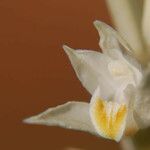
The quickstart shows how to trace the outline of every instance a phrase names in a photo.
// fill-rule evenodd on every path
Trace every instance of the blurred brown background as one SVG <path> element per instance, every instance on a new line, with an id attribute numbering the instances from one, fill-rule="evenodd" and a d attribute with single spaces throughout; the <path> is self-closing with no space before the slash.
<path id="1" fill-rule="evenodd" d="M 95 29 L 92 24 L 94 20 L 98 19 L 110 24 L 111 24 L 104 0 L 92 0 L 90 1 L 84 0 L 16 0 L 0 0 L 0 150 L 64 150 L 65 147 L 74 147 L 81 148 L 85 150 L 107 150 L 111 149 L 118 150 L 119 146 L 114 142 L 98 138 L 86 133 L 61 129 L 63 128 L 28 125 L 22 123 L 22 119 L 45 110 L 49 107 L 64 103 L 70 100 L 74 100 L 89 101 L 90 96 L 77 79 L 73 70 L 67 57 L 62 49 L 62 44 L 66 43 L 70 46 L 76 48 L 94 49 L 99 50 L 98 42 L 99 38 Z"/>

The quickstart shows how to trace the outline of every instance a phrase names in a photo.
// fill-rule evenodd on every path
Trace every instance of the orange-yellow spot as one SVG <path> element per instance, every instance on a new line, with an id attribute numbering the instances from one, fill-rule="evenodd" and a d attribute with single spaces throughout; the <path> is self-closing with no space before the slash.
<path id="1" fill-rule="evenodd" d="M 120 134 L 122 126 L 126 117 L 126 115 L 127 109 L 125 105 L 119 105 L 119 103 L 116 107 L 116 103 L 103 101 L 104 100 L 97 99 L 99 100 L 96 100 L 92 110 L 93 114 L 92 114 L 94 118 L 96 125 L 98 129 L 104 137 L 111 139 L 117 139 L 117 138 Z"/>

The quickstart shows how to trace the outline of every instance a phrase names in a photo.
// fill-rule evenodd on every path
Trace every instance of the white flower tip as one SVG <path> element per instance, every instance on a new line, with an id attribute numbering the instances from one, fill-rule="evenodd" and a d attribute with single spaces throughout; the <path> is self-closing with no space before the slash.
<path id="1" fill-rule="evenodd" d="M 97 20 L 96 19 L 93 23 L 97 30 L 101 30 L 104 29 L 105 26 L 107 26 L 104 22 Z"/>
<path id="2" fill-rule="evenodd" d="M 79 60 L 78 57 L 80 56 L 78 56 L 76 51 L 72 48 L 68 47 L 67 45 L 63 45 L 63 48 L 64 50 L 71 62 L 72 66 L 77 67 L 78 62 L 79 64 Z"/>
<path id="3" fill-rule="evenodd" d="M 70 56 L 74 55 L 75 53 L 74 54 L 75 50 L 66 45 L 63 45 L 63 48 L 67 55 Z"/>
<path id="4" fill-rule="evenodd" d="M 97 30 L 100 26 L 101 22 L 102 21 L 95 20 L 93 23 Z"/>
<path id="5" fill-rule="evenodd" d="M 64 44 L 64 45 L 61 47 L 65 50 L 70 48 L 68 46 Z"/>
<path id="6" fill-rule="evenodd" d="M 23 120 L 23 123 L 30 124 L 34 124 L 39 123 L 39 119 L 38 121 L 37 117 L 33 116 L 34 117 L 30 117 Z"/>
<path id="7" fill-rule="evenodd" d="M 75 50 L 66 45 L 64 45 L 62 46 L 65 52 L 68 53 L 69 52 L 73 52 Z"/>

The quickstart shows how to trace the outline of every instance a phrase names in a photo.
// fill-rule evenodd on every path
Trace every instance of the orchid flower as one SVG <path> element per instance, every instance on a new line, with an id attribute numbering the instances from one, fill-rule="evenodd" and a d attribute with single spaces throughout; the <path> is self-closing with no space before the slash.
<path id="1" fill-rule="evenodd" d="M 70 129 L 78 130 L 88 132 L 97 136 L 112 140 L 119 141 L 123 138 L 131 135 L 136 133 L 140 129 L 148 127 L 150 124 L 150 119 L 147 115 L 148 109 L 148 99 L 144 98 L 145 93 L 140 96 L 143 88 L 144 88 L 147 82 L 144 80 L 145 74 L 141 66 L 132 54 L 132 51 L 129 45 L 123 39 L 113 28 L 106 24 L 100 21 L 95 21 L 94 24 L 100 36 L 100 40 L 99 44 L 103 53 L 89 50 L 75 50 L 65 45 L 63 47 L 70 60 L 73 67 L 77 76 L 83 85 L 91 95 L 91 99 L 89 103 L 83 102 L 71 101 L 59 106 L 51 108 L 42 113 L 26 119 L 24 120 L 26 123 L 47 125 L 50 126 L 58 126 Z"/>
<path id="2" fill-rule="evenodd" d="M 39 124 L 51 126 L 59 126 L 65 128 L 88 132 L 94 135 L 119 142 L 121 139 L 121 145 L 124 150 L 134 150 L 136 149 L 141 150 L 150 149 L 149 141 L 143 144 L 141 138 L 146 138 L 149 133 L 147 130 L 150 125 L 150 80 L 150 32 L 149 28 L 150 24 L 150 0 L 106 0 L 106 3 L 116 29 L 116 31 L 111 27 L 100 21 L 95 21 L 94 24 L 100 36 L 100 40 L 99 45 L 103 53 L 89 50 L 75 50 L 65 45 L 63 47 L 71 62 L 77 76 L 83 85 L 92 96 L 89 103 L 83 102 L 71 101 L 56 107 L 50 108 L 44 112 L 24 120 L 24 122 L 31 124 Z M 146 129 L 146 132 L 139 132 L 140 138 L 130 135 L 134 135 L 141 129 Z"/>

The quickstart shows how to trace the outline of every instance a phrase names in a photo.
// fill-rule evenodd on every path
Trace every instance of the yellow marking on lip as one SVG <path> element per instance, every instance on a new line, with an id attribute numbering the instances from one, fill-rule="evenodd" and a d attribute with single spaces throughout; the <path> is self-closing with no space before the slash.
<path id="1" fill-rule="evenodd" d="M 118 104 L 113 102 L 108 102 L 103 100 L 97 99 L 99 100 L 96 100 L 94 105 L 92 109 L 92 116 L 93 116 L 95 121 L 96 127 L 100 132 L 102 135 L 103 136 L 107 138 L 116 140 L 120 134 L 122 126 L 126 117 L 127 110 L 126 105 L 123 104 L 121 105 Z M 118 106 L 115 106 L 116 105 Z"/>

